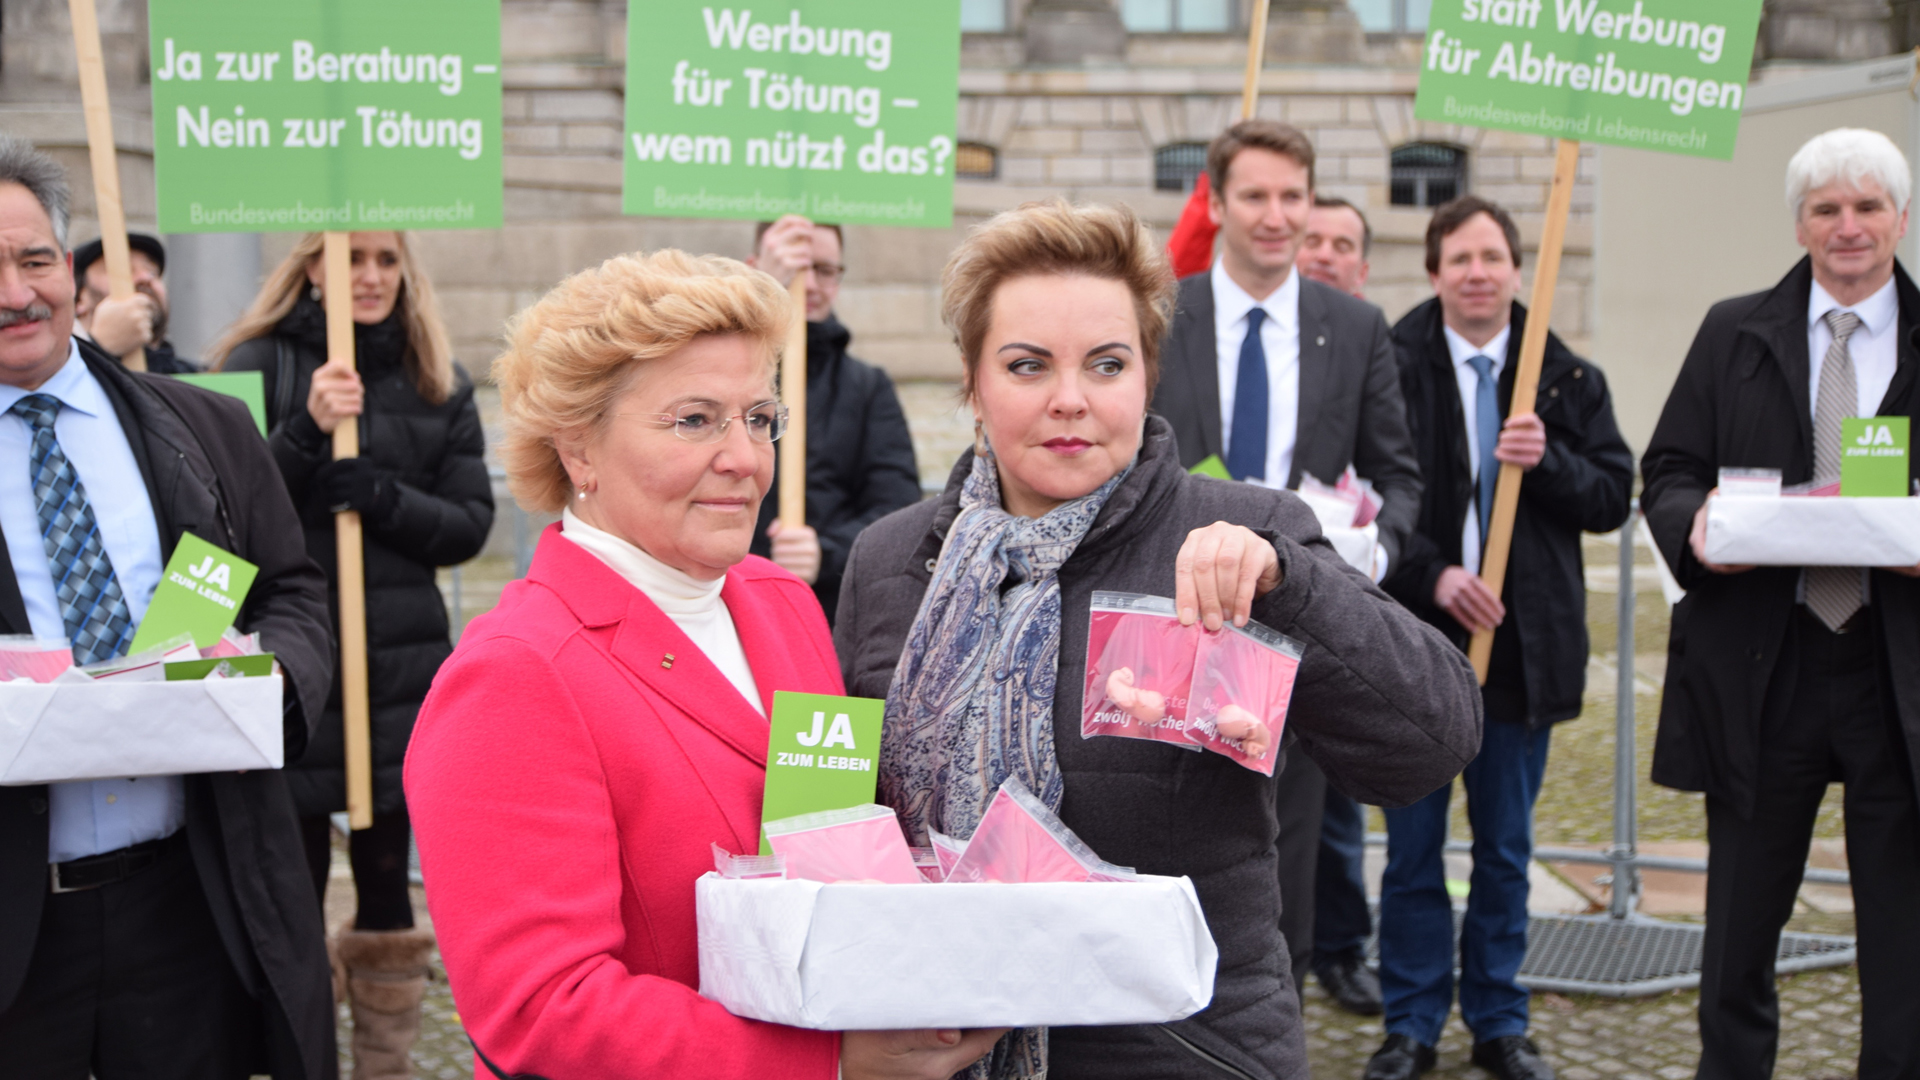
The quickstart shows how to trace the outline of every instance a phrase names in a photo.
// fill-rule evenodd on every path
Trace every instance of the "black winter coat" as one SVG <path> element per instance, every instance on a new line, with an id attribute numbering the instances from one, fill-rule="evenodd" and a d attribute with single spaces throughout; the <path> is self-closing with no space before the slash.
<path id="1" fill-rule="evenodd" d="M 906 420 L 890 377 L 882 370 L 848 355 L 851 332 L 831 316 L 824 322 L 808 323 L 807 462 L 806 523 L 817 531 L 822 553 L 822 567 L 813 587 L 830 624 L 834 621 L 845 567 L 856 536 L 875 520 L 922 499 L 917 463 Z M 770 556 L 766 529 L 778 515 L 778 475 L 774 487 L 762 504 L 751 553 Z"/>
<path id="2" fill-rule="evenodd" d="M 1549 332 L 1534 409 L 1546 424 L 1547 450 L 1541 462 L 1524 475 L 1503 597 L 1509 615 L 1496 633 L 1488 681 L 1490 699 L 1503 696 L 1511 705 L 1507 718 L 1523 715 L 1536 728 L 1579 716 L 1589 652 L 1580 533 L 1618 529 L 1628 518 L 1635 461 L 1617 428 L 1604 375 Z M 1438 298 L 1414 308 L 1394 328 L 1403 390 L 1425 490 L 1416 529 L 1385 584 L 1386 590 L 1464 649 L 1471 637 L 1452 616 L 1434 603 L 1434 588 L 1443 569 L 1462 563 L 1462 529 L 1474 506 L 1474 490 L 1463 410 Z M 1508 416 L 1526 316 L 1524 306 L 1514 303 L 1507 355 L 1497 390 L 1502 417 Z"/>
<path id="3" fill-rule="evenodd" d="M 1173 596 L 1175 555 L 1191 530 L 1222 520 L 1242 524 L 1274 543 L 1283 583 L 1253 605 L 1253 618 L 1306 644 L 1285 729 L 1341 789 L 1373 804 L 1405 806 L 1449 782 L 1478 752 L 1481 709 L 1471 670 L 1460 652 L 1343 562 L 1322 537 L 1315 515 L 1294 494 L 1186 474 L 1169 423 L 1150 414 L 1141 455 L 1059 572 L 1062 616 L 1053 712 L 1054 743 L 1065 783 L 1062 820 L 1104 858 L 1151 874 L 1190 876 L 1221 955 L 1212 1005 L 1191 1018 L 1166 1025 L 1052 1029 L 1050 1076 L 1055 1080 L 1217 1080 L 1226 1075 L 1266 1080 L 1307 1075 L 1299 1001 L 1280 929 L 1275 781 L 1213 753 L 1194 753 L 1166 743 L 1079 734 L 1091 594 L 1096 588 Z M 970 452 L 958 464 L 943 496 L 884 517 L 857 540 L 844 582 L 835 642 L 850 695 L 884 697 L 958 506 L 959 489 L 972 465 Z"/>
<path id="4" fill-rule="evenodd" d="M 182 533 L 189 530 L 260 567 L 236 622 L 242 632 L 257 632 L 285 670 L 285 752 L 288 762 L 300 757 L 316 729 L 332 675 L 333 653 L 322 575 L 298 540 L 298 520 L 252 417 L 239 401 L 157 375 L 133 373 L 84 340 L 79 351 L 111 400 L 147 485 L 165 557 L 170 557 Z M 244 987 L 261 1002 L 262 1058 L 253 1070 L 284 1080 L 320 1080 L 335 1077 L 334 1013 L 323 929 L 284 770 L 252 770 L 187 776 L 185 834 L 217 929 Z M 0 1012 L 12 1004 L 30 963 L 48 889 L 48 795 L 46 786 L 0 787 Z M 0 634 L 32 632 L 4 543 L 0 545 Z"/>
<path id="5" fill-rule="evenodd" d="M 1795 605 L 1800 568 L 1762 567 L 1734 575 L 1711 574 L 1696 561 L 1689 541 L 1693 519 L 1723 467 L 1777 468 L 1788 485 L 1812 479 L 1813 453 L 1807 318 L 1812 278 L 1811 263 L 1804 258 L 1773 289 L 1720 302 L 1709 311 L 1687 356 L 1644 456 L 1642 505 L 1657 544 L 1687 594 L 1673 610 L 1666 683 L 1652 768 L 1654 782 L 1683 790 L 1704 791 L 1750 815 L 1759 796 L 1759 751 L 1763 711 Z M 1920 580 L 1875 570 L 1867 613 L 1879 626 L 1893 705 L 1906 740 L 1908 765 L 1920 785 L 1920 626 Z M 1896 373 L 1877 414 L 1913 417 L 1920 428 L 1920 292 L 1904 270 L 1895 265 L 1899 314 Z M 1920 461 L 1909 458 L 1913 477 L 1920 478 Z"/>
<path id="6" fill-rule="evenodd" d="M 484 460 L 484 438 L 470 380 L 456 364 L 456 385 L 445 402 L 433 406 L 418 394 L 402 365 L 403 330 L 397 317 L 374 327 L 356 325 L 357 364 L 366 390 L 360 425 L 361 454 L 397 478 L 399 497 L 391 512 L 378 520 L 363 512 L 375 812 L 390 812 L 403 806 L 402 768 L 415 717 L 440 665 L 451 653 L 447 610 L 436 580 L 436 567 L 461 563 L 480 553 L 494 517 L 491 486 Z M 319 305 L 303 298 L 272 335 L 243 343 L 230 353 L 224 371 L 262 371 L 270 413 L 279 401 L 291 402 L 287 415 L 270 415 L 270 446 L 305 529 L 307 550 L 329 576 L 329 601 L 337 624 L 335 525 L 326 494 L 309 481 L 331 457 L 331 439 L 320 431 L 305 406 L 312 373 L 326 361 L 324 315 Z M 345 809 L 343 728 L 337 679 L 311 750 L 288 775 L 303 815 Z M 290 346 L 295 381 L 290 397 L 278 393 L 279 342 Z"/>

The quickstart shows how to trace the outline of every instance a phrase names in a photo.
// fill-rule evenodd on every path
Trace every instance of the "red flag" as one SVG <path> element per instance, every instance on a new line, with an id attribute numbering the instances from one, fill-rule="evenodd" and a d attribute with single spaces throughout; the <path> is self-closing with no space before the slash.
<path id="1" fill-rule="evenodd" d="M 1168 253 L 1176 277 L 1185 277 L 1207 270 L 1211 264 L 1214 240 L 1217 229 L 1210 220 L 1208 207 L 1210 187 L 1208 175 L 1204 171 L 1199 174 L 1194 189 L 1168 239 Z"/>

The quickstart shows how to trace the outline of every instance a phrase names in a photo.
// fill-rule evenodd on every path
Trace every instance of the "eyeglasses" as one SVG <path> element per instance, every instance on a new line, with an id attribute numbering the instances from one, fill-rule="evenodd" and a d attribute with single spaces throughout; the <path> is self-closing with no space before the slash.
<path id="1" fill-rule="evenodd" d="M 832 284 L 843 277 L 847 268 L 841 264 L 814 262 L 811 266 L 812 272 L 821 284 Z"/>
<path id="2" fill-rule="evenodd" d="M 733 419 L 743 419 L 750 439 L 762 443 L 772 443 L 783 435 L 788 425 L 789 413 L 787 406 L 776 401 L 763 402 L 732 416 L 722 415 L 722 406 L 712 401 L 697 401 L 682 405 L 674 413 L 640 414 L 639 418 L 656 427 L 670 429 L 677 438 L 695 444 L 716 443 L 724 439 Z"/>

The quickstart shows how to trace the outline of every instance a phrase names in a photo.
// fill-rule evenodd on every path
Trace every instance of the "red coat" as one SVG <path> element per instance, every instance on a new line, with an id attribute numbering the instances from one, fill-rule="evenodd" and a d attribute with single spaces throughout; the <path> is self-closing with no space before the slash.
<path id="1" fill-rule="evenodd" d="M 737 1018 L 699 995 L 694 881 L 713 867 L 712 842 L 736 853 L 756 851 L 769 724 L 652 601 L 552 526 L 544 533 L 527 578 L 508 586 L 497 609 L 471 623 L 422 708 L 406 761 L 405 785 L 440 947 L 464 1027 L 502 1070 L 562 1078 L 709 1078 L 833 1080 L 837 1069 L 839 1036 Z M 768 713 L 776 689 L 842 695 L 842 680 L 821 608 L 806 585 L 763 559 L 751 557 L 728 572 L 723 592 Z"/>

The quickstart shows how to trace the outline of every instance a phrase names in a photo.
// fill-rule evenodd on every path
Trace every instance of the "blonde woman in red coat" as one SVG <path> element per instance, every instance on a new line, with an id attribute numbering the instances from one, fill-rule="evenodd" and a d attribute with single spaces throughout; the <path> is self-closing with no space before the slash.
<path id="1" fill-rule="evenodd" d="M 515 498 L 530 509 L 565 512 L 543 535 L 527 578 L 508 587 L 498 608 L 470 625 L 420 713 L 404 773 L 435 927 L 462 1022 L 494 1074 L 553 1077 L 867 1080 L 948 1077 L 981 1056 L 999 1033 L 948 1031 L 839 1033 L 798 1030 L 735 1017 L 699 995 L 694 880 L 711 866 L 711 843 L 739 853 L 756 849 L 772 696 L 778 690 L 839 694 L 844 690 L 826 624 L 810 588 L 787 572 L 746 552 L 786 420 L 771 379 L 792 306 L 774 279 L 734 261 L 671 252 L 620 257 L 570 278 L 513 322 L 510 348 L 493 366 L 508 424 L 503 452 Z"/>

